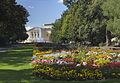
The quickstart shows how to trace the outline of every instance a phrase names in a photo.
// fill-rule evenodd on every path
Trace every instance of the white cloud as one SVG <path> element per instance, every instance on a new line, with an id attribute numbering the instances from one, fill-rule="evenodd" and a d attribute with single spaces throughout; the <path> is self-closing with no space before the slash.
<path id="1" fill-rule="evenodd" d="M 35 7 L 32 6 L 28 6 L 28 8 L 33 9 Z"/>
<path id="2" fill-rule="evenodd" d="M 63 0 L 58 0 L 58 3 L 63 3 Z"/>

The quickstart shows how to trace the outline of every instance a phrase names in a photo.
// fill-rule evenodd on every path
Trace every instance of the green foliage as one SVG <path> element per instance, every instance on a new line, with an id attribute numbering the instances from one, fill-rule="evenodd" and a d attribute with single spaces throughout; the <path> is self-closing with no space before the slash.
<path id="1" fill-rule="evenodd" d="M 102 6 L 101 6 L 103 10 L 104 15 L 108 17 L 109 19 L 107 21 L 107 29 L 111 31 L 113 34 L 118 35 L 120 34 L 120 26 L 119 28 L 120 20 L 120 9 L 119 11 L 120 7 L 120 0 L 113 0 L 115 1 L 111 0 L 106 0 Z"/>
<path id="2" fill-rule="evenodd" d="M 29 15 L 27 11 L 22 5 L 18 5 L 15 1 L 16 0 L 1 0 L 0 3 L 0 38 L 1 38 L 0 40 L 4 40 L 5 43 L 15 42 L 18 41 L 25 40 L 27 37 L 25 26 L 26 22 L 28 21 L 27 18 Z"/>
<path id="3" fill-rule="evenodd" d="M 51 40 L 56 43 L 59 43 L 61 39 L 61 33 L 60 35 L 61 25 L 61 21 L 62 23 L 61 19 L 60 19 L 56 20 L 56 21 L 53 26 L 51 36 Z"/>
<path id="4" fill-rule="evenodd" d="M 61 26 L 57 26 L 57 28 L 61 28 L 59 30 L 60 33 L 55 34 L 55 33 L 53 34 L 57 35 L 61 35 L 59 39 L 61 40 L 62 38 L 65 42 L 65 40 L 68 42 L 72 41 L 79 42 L 81 44 L 85 44 L 85 41 L 91 42 L 92 45 L 97 45 L 102 42 L 105 42 L 105 29 L 106 31 L 105 26 L 106 25 L 105 22 L 106 18 L 104 16 L 102 12 L 102 8 L 101 10 L 100 6 L 102 3 L 103 2 L 98 0 L 96 3 L 94 0 L 93 1 L 89 0 L 79 0 L 81 1 L 73 0 L 64 0 L 64 3 L 67 3 L 69 6 L 67 10 L 63 13 L 60 23 L 61 23 Z M 54 27 L 56 27 L 55 25 Z M 55 23 L 56 25 L 56 22 Z M 54 28 L 53 29 L 54 31 Z"/>
<path id="5" fill-rule="evenodd" d="M 63 0 L 63 4 L 67 6 L 68 7 L 72 6 L 70 5 L 76 2 L 78 0 Z"/>
<path id="6" fill-rule="evenodd" d="M 86 41 L 91 43 L 91 45 L 99 45 L 101 43 L 105 43 L 106 40 L 106 44 L 109 45 L 112 35 L 119 36 L 120 32 L 119 23 L 120 25 L 120 10 L 119 12 L 120 6 L 120 0 L 114 0 L 116 1 L 110 0 L 64 0 L 64 6 L 65 4 L 68 8 L 63 14 L 58 24 L 57 24 L 58 22 L 55 22 L 55 24 L 56 24 L 53 29 L 53 33 L 54 31 L 54 30 L 58 32 L 52 34 L 56 36 L 51 37 L 58 42 L 58 41 L 63 42 L 67 41 L 68 42 L 73 41 L 77 43 L 78 41 L 81 44 L 86 44 Z M 55 28 L 56 26 L 56 29 L 54 29 Z"/>

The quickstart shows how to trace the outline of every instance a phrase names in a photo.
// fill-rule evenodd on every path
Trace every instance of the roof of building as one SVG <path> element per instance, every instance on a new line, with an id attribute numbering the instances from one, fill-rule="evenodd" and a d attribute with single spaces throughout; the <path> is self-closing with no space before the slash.
<path id="1" fill-rule="evenodd" d="M 34 27 L 30 29 L 27 31 L 31 31 L 39 28 L 41 27 Z"/>
<path id="2" fill-rule="evenodd" d="M 43 26 L 52 26 L 54 24 L 43 24 Z"/>
<path id="3" fill-rule="evenodd" d="M 33 28 L 28 30 L 28 32 L 33 30 L 41 28 L 39 29 L 47 29 L 47 30 L 52 28 L 53 25 L 51 24 L 43 24 L 43 26 L 39 27 L 33 27 Z"/>

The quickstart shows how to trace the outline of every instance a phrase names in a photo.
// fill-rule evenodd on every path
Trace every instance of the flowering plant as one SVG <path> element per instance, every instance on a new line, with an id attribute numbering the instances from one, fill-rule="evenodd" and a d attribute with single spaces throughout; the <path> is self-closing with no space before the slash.
<path id="1" fill-rule="evenodd" d="M 47 78 L 59 79 L 72 79 L 77 80 L 94 79 L 99 79 L 111 77 L 114 78 L 119 78 L 120 76 L 120 51 L 118 50 L 105 50 L 97 48 L 90 49 L 72 50 L 71 52 L 66 51 L 62 50 L 63 51 L 57 51 L 53 53 L 51 52 L 53 51 L 36 51 L 32 54 L 36 54 L 35 57 L 37 59 L 33 59 L 31 63 L 33 64 L 34 73 L 37 74 L 42 77 L 46 78 L 45 76 L 47 76 Z M 64 73 L 61 73 L 62 72 Z"/>

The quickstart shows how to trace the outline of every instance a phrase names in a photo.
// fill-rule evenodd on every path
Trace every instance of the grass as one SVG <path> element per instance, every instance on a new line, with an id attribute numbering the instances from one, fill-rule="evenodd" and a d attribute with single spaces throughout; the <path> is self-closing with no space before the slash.
<path id="1" fill-rule="evenodd" d="M 37 78 L 32 75 L 32 71 L 31 67 L 30 62 L 32 55 L 32 50 L 33 46 L 29 45 L 25 46 L 27 45 L 23 46 L 22 46 L 10 49 L 6 52 L 2 53 L 0 53 L 0 83 L 69 83 L 67 82 L 72 83 L 119 83 L 120 81 L 120 80 L 114 80 L 116 79 L 112 80 L 93 80 L 89 81 L 91 80 L 85 81 L 64 81 L 50 80 L 46 80 Z"/>

